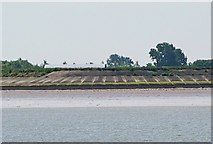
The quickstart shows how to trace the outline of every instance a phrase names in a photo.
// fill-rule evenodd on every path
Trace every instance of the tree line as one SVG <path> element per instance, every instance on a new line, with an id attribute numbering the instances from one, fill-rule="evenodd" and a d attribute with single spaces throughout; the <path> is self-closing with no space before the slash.
<path id="1" fill-rule="evenodd" d="M 187 64 L 187 58 L 186 56 L 180 48 L 176 48 L 173 44 L 171 44 L 164 42 L 165 43 L 161 43 L 157 44 L 156 48 L 151 48 L 149 52 L 150 58 L 152 59 L 153 63 L 149 63 L 148 62 L 147 67 L 166 67 L 164 66 L 171 67 L 179 67 L 184 66 L 203 67 L 209 67 L 209 68 L 213 66 L 213 60 L 196 60 L 195 62 Z M 110 67 L 140 67 L 137 61 L 134 64 L 134 62 L 131 58 L 122 56 L 120 56 L 117 54 L 112 54 L 107 60 L 107 66 Z"/>
<path id="2" fill-rule="evenodd" d="M 183 52 L 180 48 L 176 48 L 173 44 L 165 43 L 166 42 L 157 44 L 156 48 L 151 48 L 149 52 L 150 58 L 152 59 L 153 63 L 149 63 L 145 66 L 140 66 L 138 62 L 134 62 L 130 57 L 121 56 L 117 54 L 111 54 L 107 60 L 106 61 L 105 65 L 105 69 L 128 69 L 137 68 L 141 69 L 145 68 L 151 69 L 155 68 L 170 67 L 175 68 L 173 67 L 201 68 L 212 68 L 213 64 L 213 59 L 207 60 L 197 60 L 192 63 L 187 64 L 187 58 Z M 26 60 L 22 60 L 20 57 L 18 60 L 12 61 L 0 61 L 0 76 L 41 76 L 53 71 L 63 70 L 63 68 L 45 68 L 46 65 L 48 65 L 48 63 L 45 59 L 43 62 L 40 66 L 31 64 L 31 63 Z M 104 64 L 104 62 L 101 63 Z"/>

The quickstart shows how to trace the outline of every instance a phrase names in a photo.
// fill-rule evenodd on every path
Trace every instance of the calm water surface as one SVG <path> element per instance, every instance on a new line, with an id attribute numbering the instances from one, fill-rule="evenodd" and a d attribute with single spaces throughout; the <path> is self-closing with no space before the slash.
<path id="1" fill-rule="evenodd" d="M 209 105 L 205 106 L 206 100 L 210 100 L 211 94 L 210 96 L 207 91 L 196 91 L 176 91 L 178 92 L 167 91 L 167 93 L 156 91 L 111 91 L 111 93 L 104 91 L 90 91 L 56 92 L 52 93 L 46 92 L 18 92 L 12 91 L 3 93 L 3 106 L 8 106 L 3 108 L 2 112 L 3 130 L 3 141 L 12 141 L 19 142 L 23 141 L 28 142 L 35 142 L 39 141 L 52 142 L 60 141 L 67 142 L 85 142 L 83 141 L 96 142 L 137 142 L 141 141 L 144 142 L 148 141 L 161 142 L 179 142 L 177 141 L 188 142 L 202 141 L 209 142 L 211 139 L 211 108 Z M 194 102 L 202 100 L 204 105 L 187 106 L 128 106 L 124 107 L 120 106 L 106 107 L 96 106 L 96 102 L 102 105 L 106 102 L 110 104 L 114 103 L 125 102 L 125 103 L 121 105 L 125 105 L 127 101 L 136 100 L 142 103 L 153 102 L 156 95 L 160 101 L 165 103 L 171 94 L 174 97 L 167 102 L 172 102 L 174 105 L 175 96 L 179 103 L 183 100 L 192 100 L 194 94 Z M 34 104 L 46 105 L 47 101 L 53 104 L 61 103 L 60 106 L 67 100 L 71 102 L 66 105 L 78 103 L 85 104 L 84 101 L 89 101 L 95 103 L 93 107 L 55 107 L 49 104 L 50 107 L 33 107 Z M 82 98 L 76 98 L 81 95 L 82 93 Z M 109 98 L 107 94 L 111 94 Z M 52 97 L 54 100 L 50 101 Z M 18 105 L 22 107 L 15 107 Z M 24 103 L 29 103 L 25 105 Z"/>
<path id="2" fill-rule="evenodd" d="M 210 107 L 132 107 L 128 108 L 122 107 L 117 108 L 112 108 L 36 108 L 38 109 L 30 108 L 17 109 L 11 108 L 7 109 L 3 109 L 3 141 L 210 141 L 211 137 L 211 130 Z"/>

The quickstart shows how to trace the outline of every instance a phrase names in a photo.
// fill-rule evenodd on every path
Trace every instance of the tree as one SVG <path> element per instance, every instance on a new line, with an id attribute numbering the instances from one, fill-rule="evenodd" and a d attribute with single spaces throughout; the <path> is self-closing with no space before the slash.
<path id="1" fill-rule="evenodd" d="M 213 65 L 213 59 L 209 59 L 211 60 L 197 60 L 193 62 L 192 66 L 199 67 L 212 67 Z"/>
<path id="2" fill-rule="evenodd" d="M 18 69 L 24 69 L 33 68 L 34 67 L 31 63 L 26 60 L 22 60 L 20 57 L 18 60 L 12 61 L 8 62 L 10 61 L 4 61 L 0 62 L 2 63 L 2 65 L 3 68 Z"/>
<path id="3" fill-rule="evenodd" d="M 114 54 L 110 55 L 110 56 L 107 60 L 107 65 L 110 67 L 114 67 L 127 66 L 131 66 L 135 63 L 128 57 L 120 56 L 116 54 Z"/>
<path id="4" fill-rule="evenodd" d="M 42 69 L 36 65 L 31 64 L 31 63 L 27 61 L 29 60 L 24 60 L 20 58 L 14 61 L 10 61 L 4 60 L 6 61 L 0 61 L 0 76 L 8 77 L 15 76 L 26 76 L 30 73 L 32 73 L 38 71 L 40 70 L 38 69 Z"/>
<path id="5" fill-rule="evenodd" d="M 177 49 L 171 44 L 165 42 L 163 43 L 159 43 L 156 47 L 156 49 L 152 48 L 151 49 L 149 53 L 152 60 L 155 61 L 154 64 L 156 66 L 183 66 L 187 65 L 187 58 L 184 54 L 181 49 Z"/>

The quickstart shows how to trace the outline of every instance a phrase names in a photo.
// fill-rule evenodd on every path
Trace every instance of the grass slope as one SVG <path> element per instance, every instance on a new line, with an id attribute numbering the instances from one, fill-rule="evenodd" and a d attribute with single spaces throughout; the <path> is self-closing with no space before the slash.
<path id="1" fill-rule="evenodd" d="M 79 83 L 50 83 L 34 84 L 14 84 L 16 83 L 8 84 L 4 84 L 0 86 L 73 86 L 71 85 L 75 86 L 80 85 L 78 86 L 88 85 L 92 85 L 90 86 L 97 85 L 180 85 L 184 84 L 182 85 L 193 84 L 199 85 L 206 84 L 212 84 L 213 81 L 196 81 L 198 82 L 192 81 L 183 81 L 185 82 L 179 81 L 168 82 L 162 81 L 164 82 L 104 82 L 106 83 L 102 82 L 97 82 L 93 83 L 89 82 Z"/>

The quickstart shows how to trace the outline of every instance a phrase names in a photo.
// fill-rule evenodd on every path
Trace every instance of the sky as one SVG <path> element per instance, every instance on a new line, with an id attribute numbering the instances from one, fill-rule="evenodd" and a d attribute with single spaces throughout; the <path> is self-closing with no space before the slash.
<path id="1" fill-rule="evenodd" d="M 65 61 L 69 64 L 75 63 L 78 64 L 83 64 L 91 62 L 99 64 L 107 59 L 110 55 L 115 53 L 123 56 L 127 56 L 138 62 L 142 65 L 152 62 L 149 56 L 150 49 L 155 47 L 158 43 L 165 42 L 171 43 L 177 48 L 181 48 L 184 53 L 188 58 L 188 62 L 192 62 L 198 59 L 211 59 L 211 3 L 190 2 L 186 3 L 182 2 L 137 2 L 133 3 L 127 2 L 124 3 L 120 2 L 114 3 L 106 2 L 98 3 L 86 2 L 78 3 L 70 2 L 58 3 L 40 2 L 34 3 L 3 3 L 2 8 L 2 60 L 15 60 L 19 58 L 26 59 L 35 64 L 39 64 L 46 60 L 51 64 L 61 64 Z"/>

